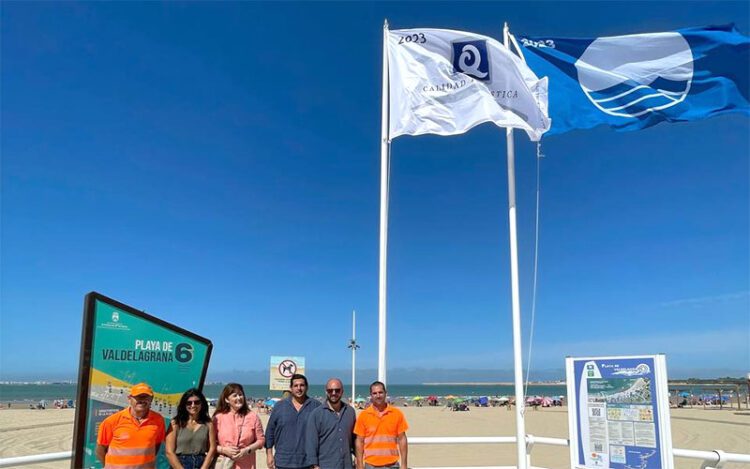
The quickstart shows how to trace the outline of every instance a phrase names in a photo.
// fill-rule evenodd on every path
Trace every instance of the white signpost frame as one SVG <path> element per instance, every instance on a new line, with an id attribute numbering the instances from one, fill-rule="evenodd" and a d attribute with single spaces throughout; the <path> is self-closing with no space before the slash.
<path id="1" fill-rule="evenodd" d="M 654 355 L 566 358 L 566 374 L 568 405 L 571 469 L 623 469 L 627 467 L 641 467 L 645 469 L 674 469 L 674 460 L 671 433 L 668 386 L 665 354 Z M 597 399 L 587 393 L 590 386 L 602 388 Z M 627 385 L 630 381 L 632 388 L 621 392 L 617 390 L 617 385 Z M 633 458 L 641 458 L 639 465 L 631 466 Z M 649 426 L 649 418 L 653 421 L 653 426 Z M 654 453 L 649 455 L 651 445 Z M 643 393 L 639 393 L 638 387 L 642 388 Z M 597 448 L 591 447 L 594 442 Z M 653 437 L 653 442 L 647 441 Z"/>

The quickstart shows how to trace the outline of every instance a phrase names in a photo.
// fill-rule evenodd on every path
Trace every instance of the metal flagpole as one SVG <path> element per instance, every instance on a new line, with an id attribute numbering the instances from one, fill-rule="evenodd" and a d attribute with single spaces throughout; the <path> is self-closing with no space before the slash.
<path id="1" fill-rule="evenodd" d="M 390 146 L 388 139 L 389 90 L 388 85 L 388 23 L 385 19 L 383 30 L 383 59 L 382 82 L 381 131 L 381 155 L 380 240 L 379 265 L 379 317 L 378 366 L 378 380 L 386 384 L 386 316 L 387 244 L 388 209 L 389 152 Z"/>
<path id="2" fill-rule="evenodd" d="M 508 180 L 510 249 L 511 271 L 512 304 L 513 343 L 514 355 L 514 376 L 516 412 L 517 460 L 519 469 L 526 469 L 528 466 L 525 436 L 525 424 L 524 420 L 525 404 L 523 390 L 522 348 L 521 343 L 520 306 L 517 237 L 514 155 L 513 128 L 506 128 Z M 506 22 L 503 29 L 504 38 L 504 46 L 509 47 L 509 29 Z"/>
<path id="3" fill-rule="evenodd" d="M 361 347 L 356 343 L 356 313 L 354 309 L 352 312 L 352 337 L 350 343 L 348 347 L 352 349 L 352 392 L 351 405 L 354 405 L 356 396 L 356 355 L 356 350 Z"/>

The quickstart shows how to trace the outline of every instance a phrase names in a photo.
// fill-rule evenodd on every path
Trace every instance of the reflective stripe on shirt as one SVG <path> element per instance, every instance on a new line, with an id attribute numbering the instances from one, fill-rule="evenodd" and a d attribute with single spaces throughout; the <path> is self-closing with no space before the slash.
<path id="1" fill-rule="evenodd" d="M 366 445 L 373 443 L 383 442 L 390 443 L 397 443 L 397 437 L 390 435 L 376 435 L 374 436 L 365 438 L 364 441 Z"/>
<path id="2" fill-rule="evenodd" d="M 155 447 L 151 447 L 137 448 L 121 448 L 113 447 L 108 449 L 107 454 L 115 456 L 151 456 L 155 455 Z"/>
<path id="3" fill-rule="evenodd" d="M 398 450 L 389 448 L 390 449 L 364 449 L 364 457 L 373 456 L 398 456 Z"/>
<path id="4" fill-rule="evenodd" d="M 155 462 L 149 462 L 151 463 L 135 464 L 113 464 L 109 463 L 105 465 L 104 469 L 155 469 Z"/>

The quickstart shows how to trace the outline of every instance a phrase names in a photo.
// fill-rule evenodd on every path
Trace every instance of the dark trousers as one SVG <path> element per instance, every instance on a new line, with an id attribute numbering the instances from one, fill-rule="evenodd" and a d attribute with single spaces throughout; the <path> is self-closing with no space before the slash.
<path id="1" fill-rule="evenodd" d="M 197 454 L 193 455 L 189 454 L 177 454 L 178 458 L 180 462 L 184 469 L 200 469 L 203 464 L 205 460 L 205 454 Z"/>

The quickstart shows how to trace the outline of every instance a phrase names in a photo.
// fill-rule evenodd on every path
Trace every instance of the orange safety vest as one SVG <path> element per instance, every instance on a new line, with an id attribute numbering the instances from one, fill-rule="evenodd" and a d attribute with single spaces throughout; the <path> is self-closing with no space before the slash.
<path id="1" fill-rule="evenodd" d="M 364 461 L 373 466 L 385 466 L 395 464 L 399 459 L 399 453 L 397 441 L 397 436 L 409 428 L 401 411 L 388 404 L 382 414 L 372 405 L 360 413 L 353 432 L 364 439 Z"/>
<path id="2" fill-rule="evenodd" d="M 105 469 L 151 469 L 155 467 L 157 446 L 165 440 L 165 425 L 162 416 L 150 410 L 147 418 L 139 422 L 131 415 L 129 407 L 121 411 L 109 416 L 100 424 L 97 443 L 108 447 L 105 459 Z"/>

